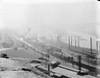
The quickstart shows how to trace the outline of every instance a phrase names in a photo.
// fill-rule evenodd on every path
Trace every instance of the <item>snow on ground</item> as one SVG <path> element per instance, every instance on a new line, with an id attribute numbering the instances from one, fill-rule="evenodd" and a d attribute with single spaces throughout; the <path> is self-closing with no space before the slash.
<path id="1" fill-rule="evenodd" d="M 42 78 L 32 73 L 23 71 L 4 71 L 0 73 L 0 78 Z"/>
<path id="2" fill-rule="evenodd" d="M 20 67 L 22 66 L 18 65 L 18 62 L 16 61 L 14 61 L 10 59 L 0 58 L 0 69 L 3 70 L 8 70 L 8 69 L 12 70 L 16 70 Z"/>
<path id="3" fill-rule="evenodd" d="M 24 71 L 20 69 L 24 67 L 24 68 L 27 68 L 28 69 L 29 66 L 31 66 L 28 64 L 28 65 L 26 64 L 25 66 L 24 64 L 21 64 L 21 61 L 19 62 L 19 61 L 16 61 L 11 59 L 6 59 L 6 58 L 0 58 L 0 78 L 45 78 L 35 74 L 35 73 L 28 71 Z M 29 65 L 29 66 L 28 66 Z"/>

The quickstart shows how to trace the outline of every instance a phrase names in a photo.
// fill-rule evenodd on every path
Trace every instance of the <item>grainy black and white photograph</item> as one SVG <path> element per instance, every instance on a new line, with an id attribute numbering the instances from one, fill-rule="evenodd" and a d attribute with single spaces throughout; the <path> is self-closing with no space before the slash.
<path id="1" fill-rule="evenodd" d="M 0 78 L 100 78 L 100 1 L 98 0 L 0 0 Z"/>

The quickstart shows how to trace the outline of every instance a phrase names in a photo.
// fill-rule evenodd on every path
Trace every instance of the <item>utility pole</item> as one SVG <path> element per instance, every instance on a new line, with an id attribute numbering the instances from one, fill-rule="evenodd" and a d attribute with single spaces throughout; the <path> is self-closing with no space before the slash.
<path id="1" fill-rule="evenodd" d="M 48 64 L 48 74 L 50 77 L 50 58 L 49 51 L 47 52 Z M 51 53 L 51 50 L 50 51 Z"/>
<path id="2" fill-rule="evenodd" d="M 100 39 L 96 41 L 97 53 L 97 54 L 96 58 L 97 56 L 96 61 L 97 67 L 99 67 L 100 65 L 99 64 L 100 60 L 99 62 L 100 56 L 99 58 L 100 54 Z M 97 68 L 97 74 L 96 72 L 97 76 L 98 76 L 100 72 Z"/>
<path id="3" fill-rule="evenodd" d="M 90 49 L 92 55 L 92 37 L 90 37 Z"/>
<path id="4" fill-rule="evenodd" d="M 74 58 L 73 53 L 71 58 L 72 64 L 73 69 L 74 67 L 74 60 L 73 56 Z"/>
<path id="5" fill-rule="evenodd" d="M 81 73 L 81 56 L 79 54 L 78 58 L 79 66 L 79 70 Z"/>
<path id="6" fill-rule="evenodd" d="M 50 77 L 50 60 L 48 63 L 48 74 Z"/>

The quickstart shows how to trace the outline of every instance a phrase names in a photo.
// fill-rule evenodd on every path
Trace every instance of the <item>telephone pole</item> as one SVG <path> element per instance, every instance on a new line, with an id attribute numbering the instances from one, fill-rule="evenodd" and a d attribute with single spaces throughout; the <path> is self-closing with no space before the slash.
<path id="1" fill-rule="evenodd" d="M 48 65 L 48 74 L 50 77 L 50 57 L 49 53 L 51 52 L 51 48 L 50 50 L 47 50 L 47 55 L 48 63 L 47 61 Z"/>
<path id="2" fill-rule="evenodd" d="M 79 68 L 80 73 L 81 71 L 81 56 L 79 54 L 78 58 L 79 66 L 78 64 Z"/>
<path id="3" fill-rule="evenodd" d="M 50 56 L 48 54 L 48 74 L 50 77 L 50 59 L 49 61 Z"/>

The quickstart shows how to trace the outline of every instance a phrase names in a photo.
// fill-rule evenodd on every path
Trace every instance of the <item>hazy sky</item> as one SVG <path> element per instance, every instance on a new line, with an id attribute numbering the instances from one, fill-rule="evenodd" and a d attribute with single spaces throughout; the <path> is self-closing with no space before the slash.
<path id="1" fill-rule="evenodd" d="M 95 37 L 96 37 L 97 33 L 97 27 L 96 29 L 97 19 L 97 7 L 96 0 L 2 0 L 1 3 L 3 5 L 0 5 L 0 18 L 1 16 L 0 23 L 0 28 L 2 29 L 6 29 L 13 30 L 13 31 L 21 34 L 22 33 L 28 30 L 26 29 L 29 27 L 30 27 L 33 33 L 42 34 L 49 34 L 59 32 L 66 32 L 64 33 L 71 32 L 77 32 L 82 36 L 87 39 L 89 39 L 86 35 L 91 35 Z M 83 34 L 80 34 L 81 33 Z"/>
<path id="2" fill-rule="evenodd" d="M 50 33 L 58 31 L 62 31 L 81 32 L 87 33 L 95 35 L 96 33 L 95 28 L 96 20 L 96 5 L 94 0 L 2 0 L 2 4 L 1 13 L 2 23 L 1 21 L 2 26 L 5 26 L 5 28 L 13 29 L 15 32 L 15 30 L 21 32 L 28 29 L 26 28 L 29 26 L 31 27 L 33 32 L 38 33 L 42 33 L 42 34 L 46 33 Z"/>

